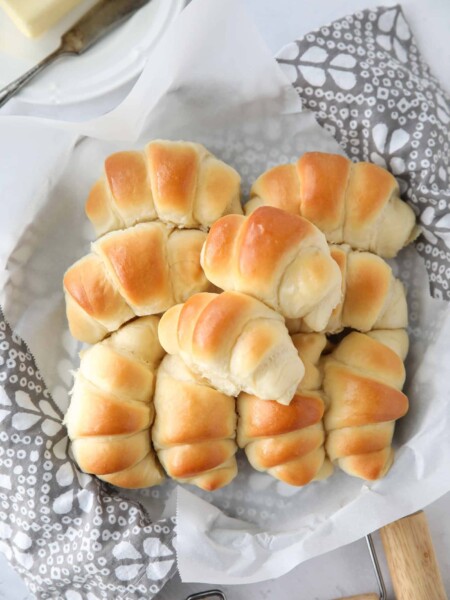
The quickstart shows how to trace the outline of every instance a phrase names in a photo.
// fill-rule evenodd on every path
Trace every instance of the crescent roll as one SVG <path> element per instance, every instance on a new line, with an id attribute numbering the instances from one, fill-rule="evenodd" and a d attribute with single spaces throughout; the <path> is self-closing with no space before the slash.
<path id="1" fill-rule="evenodd" d="M 284 211 L 270 207 L 262 207 L 255 210 L 250 216 L 230 215 L 221 218 L 211 227 L 201 253 L 201 263 L 207 278 L 221 289 L 246 293 L 255 297 L 286 317 L 293 318 L 302 317 L 312 330 L 322 330 L 326 325 L 334 308 L 341 300 L 341 276 L 339 267 L 332 258 L 324 235 L 313 224 L 299 216 L 290 215 Z"/>
<path id="2" fill-rule="evenodd" d="M 244 208 L 247 215 L 262 205 L 274 206 L 304 217 L 313 223 L 324 233 L 330 243 L 348 243 L 353 249 L 368 250 L 384 257 L 394 257 L 400 249 L 416 238 L 420 231 L 416 224 L 415 212 L 399 198 L 399 188 L 394 176 L 384 169 L 374 164 L 362 162 L 354 163 L 344 156 L 317 152 L 306 153 L 294 164 L 276 166 L 263 174 L 255 181 L 251 189 L 251 198 Z"/>
<path id="3" fill-rule="evenodd" d="M 135 316 L 143 316 L 161 313 L 177 303 L 185 301 L 192 294 L 210 289 L 210 284 L 206 278 L 200 265 L 200 251 L 207 234 L 198 230 L 177 230 L 158 222 L 138 224 L 128 229 L 107 234 L 92 244 L 92 252 L 78 261 L 64 274 L 64 286 L 67 317 L 72 335 L 79 340 L 90 343 L 97 342 Z"/>
<path id="4" fill-rule="evenodd" d="M 233 168 L 218 159 L 200 144 L 189 142 L 156 140 L 148 144 L 143 151 L 124 151 L 113 154 L 105 160 L 103 177 L 94 184 L 86 203 L 86 213 L 93 225 L 98 237 L 114 230 L 127 228 L 138 223 L 157 220 L 179 227 L 208 229 L 219 217 L 229 213 L 242 213 L 240 201 L 240 176 Z"/>
<path id="5" fill-rule="evenodd" d="M 194 295 L 186 302 L 171 308 L 163 315 L 159 327 L 159 335 L 162 346 L 170 354 L 178 354 L 193 371 L 206 379 L 217 389 L 227 395 L 236 396 L 243 390 L 264 399 L 272 399 L 284 404 L 289 404 L 304 373 L 304 368 L 286 328 L 283 317 L 251 296 L 236 292 L 225 292 L 221 294 L 203 293 Z"/>
<path id="6" fill-rule="evenodd" d="M 81 469 L 117 486 L 128 488 L 142 488 L 160 484 L 164 477 L 151 445 L 150 430 L 154 416 L 153 398 L 156 369 L 164 354 L 157 337 L 158 317 L 152 316 L 138 319 L 124 326 L 105 340 L 82 352 L 79 370 L 75 374 L 75 379 L 70 405 L 65 418 L 74 456 Z"/>
<path id="7" fill-rule="evenodd" d="M 380 330 L 365 334 L 354 332 L 345 337 L 331 354 L 323 359 L 324 375 L 323 387 L 328 399 L 328 407 L 324 420 L 327 436 L 326 448 L 329 458 L 338 466 L 348 474 L 368 480 L 374 480 L 383 477 L 392 465 L 394 455 L 392 440 L 396 420 L 405 415 L 408 409 L 408 399 L 402 390 L 405 378 L 404 360 L 408 349 L 408 338 L 405 330 Z"/>
<path id="8" fill-rule="evenodd" d="M 184 363 L 179 356 L 165 356 L 159 368 L 154 401 L 156 413 L 152 434 L 153 443 L 159 459 L 167 474 L 178 481 L 195 485 L 205 490 L 212 491 L 228 484 L 237 475 L 237 466 L 235 456 L 237 448 L 235 440 L 236 424 L 235 399 L 216 390 L 203 379 L 193 373 Z"/>
<path id="9" fill-rule="evenodd" d="M 333 246 L 331 248 L 331 255 L 339 266 L 342 276 L 342 300 L 333 311 L 327 325 L 322 329 L 326 333 L 337 333 L 346 327 L 365 332 L 375 329 L 395 329 L 406 328 L 408 321 L 408 313 L 404 287 L 401 281 L 393 276 L 391 267 L 381 258 L 373 253 L 352 251 L 348 245 Z M 290 332 L 307 331 L 312 329 L 304 318 L 296 320 L 288 320 L 287 325 Z"/>
<path id="10" fill-rule="evenodd" d="M 238 423 L 238 445 L 244 448 L 249 462 L 256 470 L 265 472 L 286 483 L 296 486 L 303 486 L 313 480 L 325 478 L 331 474 L 332 468 L 326 457 L 324 448 L 325 434 L 322 420 L 325 408 L 324 398 L 320 391 L 322 376 L 318 366 L 320 357 L 327 343 L 324 335 L 314 333 L 293 335 L 293 341 L 305 366 L 305 374 L 289 406 L 284 406 L 274 401 L 264 401 L 253 395 L 241 392 L 237 402 L 239 418 Z"/>

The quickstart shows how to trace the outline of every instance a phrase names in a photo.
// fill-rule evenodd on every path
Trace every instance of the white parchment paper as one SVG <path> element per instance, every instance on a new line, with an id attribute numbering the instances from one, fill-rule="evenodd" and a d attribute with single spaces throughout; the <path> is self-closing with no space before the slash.
<path id="1" fill-rule="evenodd" d="M 147 66 L 129 97 L 113 113 L 86 123 L 57 123 L 40 119 L 4 116 L 0 118 L 0 248 L 1 304 L 10 323 L 28 344 L 54 398 L 63 410 L 67 409 L 72 369 L 77 365 L 79 345 L 70 336 L 66 325 L 61 280 L 66 268 L 88 250 L 94 233 L 84 215 L 84 202 L 91 185 L 100 174 L 104 157 L 117 149 L 142 147 L 150 138 L 162 137 L 200 141 L 242 174 L 244 197 L 255 177 L 269 166 L 294 159 L 307 149 L 341 152 L 336 142 L 318 126 L 310 113 L 302 112 L 300 101 L 280 70 L 238 0 L 195 0 L 178 18 L 148 60 Z M 411 325 L 411 348 L 407 364 L 408 378 L 406 387 L 412 410 L 398 425 L 394 442 L 398 447 L 396 462 L 386 479 L 369 485 L 338 472 L 327 481 L 296 489 L 250 469 L 241 454 L 239 477 L 224 490 L 210 494 L 168 483 L 161 488 L 134 493 L 154 516 L 173 510 L 176 492 L 178 564 L 182 580 L 221 583 L 248 583 L 279 576 L 304 560 L 350 542 L 392 520 L 419 509 L 450 490 L 450 385 L 446 370 L 450 357 L 450 315 L 446 304 L 430 298 L 425 270 L 413 248 L 408 248 L 396 262 L 396 270 L 408 287 Z"/>

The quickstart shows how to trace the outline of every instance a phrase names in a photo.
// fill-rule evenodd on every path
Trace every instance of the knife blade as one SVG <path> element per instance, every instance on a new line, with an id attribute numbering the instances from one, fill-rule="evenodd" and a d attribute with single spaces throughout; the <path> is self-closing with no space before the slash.
<path id="1" fill-rule="evenodd" d="M 67 31 L 61 38 L 61 46 L 65 52 L 80 54 L 90 47 L 102 37 L 128 17 L 150 1 L 151 0 L 101 0 Z"/>

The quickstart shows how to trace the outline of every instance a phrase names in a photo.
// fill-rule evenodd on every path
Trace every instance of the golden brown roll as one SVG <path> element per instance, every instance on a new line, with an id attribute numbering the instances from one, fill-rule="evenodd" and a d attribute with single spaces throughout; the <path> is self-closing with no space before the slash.
<path id="1" fill-rule="evenodd" d="M 177 305 L 166 312 L 160 322 L 159 335 L 162 346 L 170 354 L 178 354 L 192 370 L 206 379 L 217 389 L 230 396 L 237 396 L 240 391 L 246 391 L 264 399 L 272 399 L 287 405 L 290 401 L 304 373 L 304 368 L 286 328 L 283 317 L 251 296 L 236 292 L 225 292 L 221 294 L 203 293 L 194 295 L 183 305 Z"/>
<path id="2" fill-rule="evenodd" d="M 347 243 L 354 249 L 368 250 L 384 257 L 393 257 L 403 247 L 412 241 L 419 233 L 414 212 L 399 196 L 399 187 L 394 177 L 386 170 L 374 164 L 362 162 L 354 163 L 342 156 L 317 152 L 310 152 L 303 155 L 295 164 L 281 165 L 268 170 L 255 181 L 251 189 L 251 198 L 244 208 L 247 215 L 262 205 L 270 205 L 304 217 L 316 225 L 326 236 L 330 243 Z"/>
<path id="3" fill-rule="evenodd" d="M 107 234 L 92 244 L 92 252 L 84 257 L 69 268 L 64 277 L 67 316 L 71 333 L 77 339 L 90 343 L 95 343 L 133 317 L 158 314 L 179 302 L 183 302 L 194 293 L 210 289 L 210 284 L 207 280 L 200 265 L 200 253 L 206 234 L 198 230 L 180 230 L 171 228 L 160 222 L 154 222 L 137 225 L 128 229 Z"/>
<path id="4" fill-rule="evenodd" d="M 240 201 L 240 176 L 233 168 L 216 158 L 202 145 L 190 142 L 155 140 L 147 145 L 143 151 L 127 151 L 114 153 L 105 160 L 103 177 L 94 184 L 86 204 L 86 213 L 99 236 L 114 230 L 127 228 L 136 224 L 157 219 L 179 227 L 198 228 L 206 229 L 221 216 L 230 213 L 242 213 Z"/>
<path id="5" fill-rule="evenodd" d="M 332 245 L 330 254 L 339 266 L 342 276 L 342 300 L 333 311 L 330 319 L 323 329 L 324 333 L 336 333 L 347 327 L 365 332 L 375 329 L 398 329 L 407 327 L 408 317 L 407 305 L 403 284 L 393 276 L 392 269 L 383 259 L 372 253 L 352 251 L 348 245 Z M 287 320 L 287 325 L 290 332 L 308 331 L 312 329 L 305 319 Z"/>
<path id="6" fill-rule="evenodd" d="M 408 338 L 405 330 L 380 330 L 366 334 L 354 332 L 345 337 L 332 353 L 323 359 L 324 373 L 324 390 L 328 400 L 328 407 L 324 419 L 327 436 L 326 448 L 329 458 L 348 474 L 368 480 L 374 480 L 383 477 L 392 465 L 394 454 L 391 444 L 396 420 L 405 415 L 408 409 L 408 399 L 401 391 L 405 378 L 405 371 L 403 361 L 408 351 Z"/>
<path id="7" fill-rule="evenodd" d="M 210 492 L 229 484 L 237 473 L 235 454 L 237 449 L 235 440 L 236 426 L 235 398 L 226 395 L 212 388 L 207 381 L 194 374 L 184 363 L 179 356 L 165 356 L 158 370 L 156 388 L 154 400 L 156 415 L 152 433 L 152 440 L 160 461 L 169 476 L 181 482 L 190 483 Z"/>
<path id="8" fill-rule="evenodd" d="M 79 370 L 75 374 L 75 380 L 69 408 L 65 418 L 74 456 L 81 469 L 117 486 L 128 488 L 149 487 L 161 483 L 164 477 L 151 445 L 150 430 L 154 417 L 153 396 L 155 385 L 155 371 L 164 354 L 157 335 L 159 317 L 151 316 L 138 319 L 124 326 L 105 340 L 82 352 Z"/>
<path id="9" fill-rule="evenodd" d="M 207 278 L 221 289 L 246 293 L 260 300 L 286 317 L 293 318 L 302 317 L 312 330 L 322 330 L 326 325 L 333 309 L 341 299 L 341 273 L 332 257 L 324 235 L 307 220 L 272 207 L 260 207 L 248 217 L 240 215 L 229 215 L 221 218 L 211 227 L 202 250 L 201 263 Z"/>
<path id="10" fill-rule="evenodd" d="M 238 445 L 244 448 L 249 462 L 256 470 L 266 472 L 278 479 L 293 486 L 303 486 L 311 481 L 328 477 L 333 470 L 325 455 L 324 442 L 325 437 L 322 419 L 325 407 L 323 396 L 319 390 L 322 379 L 321 373 L 318 367 L 319 359 L 326 345 L 325 335 L 313 333 L 293 336 L 294 343 L 305 366 L 305 375 L 291 402 L 287 407 L 273 401 L 264 401 L 253 395 L 241 393 L 238 398 Z"/>

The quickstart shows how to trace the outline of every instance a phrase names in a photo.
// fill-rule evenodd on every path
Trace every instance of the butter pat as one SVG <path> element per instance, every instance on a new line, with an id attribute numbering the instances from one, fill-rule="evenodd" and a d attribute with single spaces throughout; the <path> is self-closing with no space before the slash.
<path id="1" fill-rule="evenodd" d="M 83 0 L 0 0 L 0 5 L 15 24 L 23 33 L 29 37 L 36 37 L 47 31 L 77 5 Z"/>

